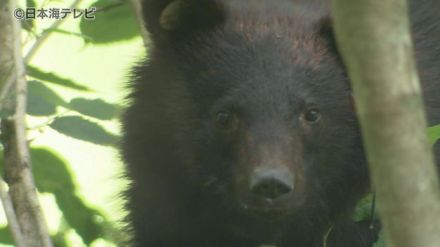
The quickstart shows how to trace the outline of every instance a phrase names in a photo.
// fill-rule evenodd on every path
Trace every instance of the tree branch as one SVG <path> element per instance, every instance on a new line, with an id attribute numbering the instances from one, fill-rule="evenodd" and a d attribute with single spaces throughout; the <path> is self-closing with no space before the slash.
<path id="1" fill-rule="evenodd" d="M 419 81 L 414 60 L 413 47 L 411 40 L 407 0 L 366 0 L 362 1 L 344 0 L 333 0 L 333 9 L 335 17 L 336 38 L 350 77 L 356 101 L 357 112 L 360 120 L 372 179 L 376 192 L 378 209 L 384 228 L 385 239 L 388 246 L 409 247 L 419 246 L 428 247 L 438 247 L 440 242 L 440 200 L 439 185 L 432 152 L 426 133 L 427 124 L 424 112 Z"/>
<path id="2" fill-rule="evenodd" d="M 38 37 L 37 37 L 36 41 L 31 48 L 30 48 L 25 57 L 24 61 L 27 65 L 33 57 L 37 52 L 39 49 L 49 37 L 52 32 L 53 31 L 47 31 L 49 32 L 44 32 Z M 54 22 L 48 29 L 49 30 L 55 30 L 63 24 L 67 19 L 68 18 L 63 18 L 65 19 L 60 19 Z M 75 8 L 79 5 L 82 0 L 77 0 L 69 7 L 72 8 L 70 9 Z"/>
<path id="3" fill-rule="evenodd" d="M 16 247 L 25 247 L 23 235 L 21 234 L 21 230 L 17 220 L 13 205 L 10 197 L 8 193 L 8 189 L 6 184 L 2 178 L 0 176 L 0 198 L 7 218 L 8 224 L 9 230 L 10 228 L 11 236 L 13 237 Z"/>
<path id="4" fill-rule="evenodd" d="M 4 149 L 4 172 L 5 180 L 9 187 L 9 193 L 12 204 L 19 226 L 20 232 L 16 232 L 12 235 L 23 236 L 24 247 L 52 247 L 52 244 L 38 199 L 31 170 L 31 163 L 25 128 L 25 122 L 27 95 L 27 82 L 25 76 L 25 67 L 21 52 L 21 29 L 20 22 L 13 18 L 13 11 L 15 8 L 15 0 L 9 0 L 7 1 L 0 1 L 0 29 L 2 33 L 2 37 L 0 40 L 0 62 L 0 72 L 10 71 L 7 76 L 3 76 L 0 85 L 2 88 L 10 85 L 10 91 L 6 93 L 7 97 L 0 104 L 0 112 L 9 114 L 1 117 L 1 139 Z M 12 231 L 18 231 L 17 227 L 13 225 Z M 11 63 L 13 66 L 11 70 Z"/>

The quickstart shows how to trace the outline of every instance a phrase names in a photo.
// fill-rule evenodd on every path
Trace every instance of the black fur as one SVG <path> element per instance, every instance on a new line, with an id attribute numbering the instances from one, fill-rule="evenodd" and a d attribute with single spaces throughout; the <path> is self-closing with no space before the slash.
<path id="1" fill-rule="evenodd" d="M 160 22 L 161 13 L 172 0 L 145 0 L 144 14 L 153 42 L 148 58 L 135 69 L 130 97 L 131 103 L 123 118 L 123 155 L 132 184 L 128 192 L 129 217 L 134 230 L 133 247 L 256 247 L 266 243 L 282 247 L 321 247 L 325 238 L 330 247 L 370 247 L 377 237 L 377 231 L 372 231 L 363 223 L 351 222 L 350 217 L 356 202 L 369 191 L 368 175 L 356 117 L 350 106 L 350 90 L 347 75 L 339 58 L 333 38 L 328 0 L 254 0 L 186 0 L 174 29 L 164 29 Z M 301 176 L 301 187 L 281 218 L 263 219 L 259 212 L 243 209 L 243 182 L 259 151 L 266 148 L 287 159 L 286 165 Z M 430 124 L 440 123 L 440 0 L 413 0 L 411 6 L 417 58 L 425 93 Z M 232 133 L 219 131 L 214 121 L 216 113 L 225 109 L 235 113 L 241 126 Z M 310 105 L 318 107 L 321 114 L 321 121 L 315 125 L 305 125 L 303 119 L 304 113 Z M 439 158 L 440 148 L 435 148 Z"/>

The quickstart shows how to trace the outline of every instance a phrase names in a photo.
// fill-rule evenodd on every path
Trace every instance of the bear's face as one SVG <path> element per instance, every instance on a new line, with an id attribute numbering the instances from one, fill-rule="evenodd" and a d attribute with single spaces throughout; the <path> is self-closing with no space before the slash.
<path id="1" fill-rule="evenodd" d="M 177 164 L 179 170 L 171 173 L 180 188 L 190 183 L 190 194 L 201 205 L 209 205 L 219 213 L 230 212 L 234 215 L 275 221 L 284 219 L 286 215 L 302 215 L 310 222 L 319 222 L 317 218 L 327 219 L 351 207 L 358 198 L 346 198 L 347 193 L 354 195 L 362 195 L 368 182 L 361 141 L 355 116 L 351 104 L 351 98 L 348 79 L 335 47 L 326 9 L 321 1 L 311 1 L 297 6 L 288 1 L 267 7 L 263 4 L 248 6 L 234 0 L 217 1 L 175 0 L 153 4 L 145 9 L 146 21 L 154 43 L 150 56 L 150 64 L 144 73 L 154 86 L 149 88 L 142 83 L 143 92 L 154 104 L 142 103 L 156 113 L 158 107 L 167 111 L 146 117 L 149 123 L 157 123 L 162 132 L 148 132 L 150 139 L 157 139 L 169 146 L 179 148 L 170 151 L 170 155 L 163 158 L 161 151 L 150 156 L 159 155 L 164 164 Z M 165 95 L 149 95 L 153 88 Z M 137 177 L 142 173 L 134 172 Z"/>
<path id="2" fill-rule="evenodd" d="M 305 52 L 301 47 L 296 50 L 291 37 L 277 37 L 270 33 L 250 43 L 247 37 L 234 30 L 222 29 L 205 36 L 199 36 L 190 42 L 175 50 L 179 67 L 185 84 L 189 89 L 194 106 L 197 110 L 197 130 L 194 137 L 200 145 L 195 154 L 200 177 L 198 187 L 203 187 L 205 192 L 222 195 L 224 200 L 239 210 L 254 216 L 274 220 L 281 218 L 287 214 L 293 214 L 313 204 L 318 205 L 330 195 L 326 188 L 327 184 L 339 181 L 344 187 L 346 176 L 342 173 L 354 165 L 357 152 L 352 153 L 344 147 L 358 145 L 359 138 L 353 112 L 350 107 L 350 93 L 347 79 L 340 64 L 336 63 L 332 51 L 322 53 L 323 45 L 326 41 L 317 36 L 315 43 L 309 44 L 309 51 Z M 313 56 L 322 56 L 318 62 Z M 293 58 L 303 56 L 301 61 Z M 195 46 L 197 49 L 186 48 Z"/>

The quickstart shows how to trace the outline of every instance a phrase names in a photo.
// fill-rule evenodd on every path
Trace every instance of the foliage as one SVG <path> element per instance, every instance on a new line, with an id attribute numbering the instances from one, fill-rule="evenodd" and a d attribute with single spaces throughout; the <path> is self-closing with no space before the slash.
<path id="1" fill-rule="evenodd" d="M 27 66 L 27 74 L 32 77 L 36 79 L 62 86 L 67 87 L 74 89 L 80 90 L 89 91 L 90 89 L 69 79 L 61 77 L 56 74 L 49 72 L 47 72 L 43 71 L 36 67 L 31 66 Z"/>
<path id="2" fill-rule="evenodd" d="M 101 44 L 129 39 L 130 39 L 140 34 L 139 33 L 131 8 L 127 3 L 127 1 L 117 0 L 100 0 L 91 5 L 97 8 L 96 17 L 94 21 L 83 20 L 80 25 L 81 33 L 91 39 L 84 41 Z"/>
<path id="3" fill-rule="evenodd" d="M 78 139 L 96 144 L 103 145 L 110 145 L 115 144 L 117 138 L 108 132 L 99 125 L 97 123 L 89 121 L 79 116 L 68 116 L 64 117 L 59 117 L 54 120 L 49 126 L 61 133 Z"/>
<path id="4" fill-rule="evenodd" d="M 365 220 L 369 220 L 373 217 L 371 216 L 373 205 L 373 194 L 368 194 L 368 195 L 358 202 L 355 212 L 352 218 L 353 218 L 354 221 L 359 222 Z"/>
<path id="5" fill-rule="evenodd" d="M 428 129 L 428 133 L 429 139 L 431 143 L 431 144 L 435 144 L 436 142 L 440 140 L 440 125 L 435 125 L 437 126 L 433 126 L 429 128 Z"/>
<path id="6" fill-rule="evenodd" d="M 31 148 L 32 167 L 38 191 L 42 193 L 50 193 L 54 195 L 59 208 L 63 213 L 63 218 L 67 226 L 75 230 L 82 238 L 85 244 L 90 244 L 95 240 L 101 238 L 113 240 L 116 230 L 112 229 L 112 223 L 107 220 L 99 211 L 87 205 L 76 193 L 76 188 L 72 174 L 69 170 L 68 165 L 60 156 L 48 148 L 40 148 Z M 11 238 L 6 230 L 0 229 L 0 238 L 0 243 L 11 244 Z M 0 168 L 3 167 L 2 153 L 0 153 Z M 61 232 L 57 238 L 63 238 Z"/>
<path id="7" fill-rule="evenodd" d="M 36 133 L 44 131 L 49 128 L 69 137 L 98 145 L 113 146 L 118 142 L 119 137 L 104 128 L 103 121 L 114 121 L 118 115 L 120 106 L 109 103 L 100 98 L 77 97 L 69 100 L 60 92 L 71 90 L 86 94 L 94 91 L 82 82 L 71 79 L 57 71 L 47 71 L 37 66 L 27 64 L 28 94 L 27 112 L 29 116 L 37 117 L 44 120 L 44 124 L 29 129 L 29 131 Z M 113 244 L 120 240 L 120 235 L 113 223 L 108 220 L 101 211 L 88 205 L 82 197 L 78 195 L 74 177 L 69 168 L 70 166 L 60 154 L 56 153 L 48 147 L 31 147 L 32 167 L 37 188 L 40 193 L 52 194 L 58 207 L 62 213 L 61 223 L 58 230 L 52 237 L 56 246 L 72 246 L 66 238 L 67 232 L 74 230 L 87 246 L 98 239 L 103 239 Z M 71 37 L 82 39 L 85 43 L 106 44 L 113 42 L 127 40 L 139 36 L 139 32 L 130 6 L 127 1 L 119 0 L 100 0 L 91 4 L 89 8 L 96 7 L 95 20 L 88 20 L 82 19 L 79 23 L 80 34 L 59 28 L 38 29 L 37 22 L 31 19 L 22 22 L 22 26 L 29 36 L 34 38 L 33 43 L 42 35 L 50 35 L 54 32 L 65 34 L 76 34 Z M 50 1 L 32 0 L 26 0 L 27 7 L 40 8 L 49 8 Z M 7 228 L 0 228 L 0 244 L 14 244 Z M 0 145 L 0 175 L 2 175 L 3 152 Z M 2 111 L 3 115 L 8 113 Z"/>

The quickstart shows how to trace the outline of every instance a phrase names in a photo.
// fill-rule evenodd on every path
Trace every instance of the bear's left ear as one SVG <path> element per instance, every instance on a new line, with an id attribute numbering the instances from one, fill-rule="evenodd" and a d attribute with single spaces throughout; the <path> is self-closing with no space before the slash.
<path id="1" fill-rule="evenodd" d="M 181 38 L 192 33 L 214 28 L 218 25 L 222 23 L 225 17 L 225 11 L 223 5 L 217 0 L 143 0 L 143 15 L 147 29 L 153 37 L 153 41 L 157 41 L 159 39 L 173 38 L 173 40 Z"/>
<path id="2" fill-rule="evenodd" d="M 317 22 L 318 35 L 323 39 L 327 46 L 330 51 L 337 53 L 338 49 L 337 48 L 336 38 L 334 33 L 333 24 L 331 17 L 324 17 Z"/>

